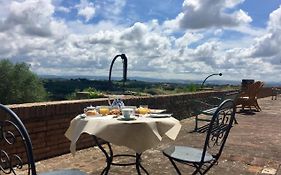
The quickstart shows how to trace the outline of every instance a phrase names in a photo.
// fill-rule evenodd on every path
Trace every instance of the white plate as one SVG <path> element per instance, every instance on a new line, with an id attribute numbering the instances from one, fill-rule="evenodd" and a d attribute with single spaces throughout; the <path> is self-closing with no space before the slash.
<path id="1" fill-rule="evenodd" d="M 149 114 L 148 118 L 149 117 L 154 118 L 165 118 L 170 117 L 173 115 L 171 114 Z"/>
<path id="2" fill-rule="evenodd" d="M 159 114 L 166 111 L 166 109 L 150 109 L 150 113 L 155 114 Z"/>

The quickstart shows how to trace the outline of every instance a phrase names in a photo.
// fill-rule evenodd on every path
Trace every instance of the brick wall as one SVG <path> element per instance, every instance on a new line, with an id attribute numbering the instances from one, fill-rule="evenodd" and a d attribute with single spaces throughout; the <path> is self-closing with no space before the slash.
<path id="1" fill-rule="evenodd" d="M 70 122 L 74 117 L 82 112 L 84 108 L 88 106 L 107 105 L 107 99 L 97 99 L 93 100 L 89 99 L 89 100 L 64 101 L 54 102 L 31 103 L 14 105 L 8 105 L 21 119 L 25 125 L 29 133 L 32 140 L 35 159 L 38 160 L 49 158 L 69 152 L 70 141 L 65 138 L 64 134 L 69 125 Z M 137 106 L 142 104 L 146 104 L 152 108 L 167 109 L 167 112 L 173 113 L 175 117 L 179 119 L 186 118 L 190 112 L 190 99 L 203 98 L 207 97 L 211 95 L 217 96 L 227 92 L 225 91 L 216 92 L 214 91 L 205 91 L 207 92 L 188 93 L 184 94 L 170 95 L 146 97 L 125 97 L 124 102 L 127 105 L 133 105 Z M 93 142 L 92 137 L 86 134 L 83 134 L 77 143 L 77 149 L 81 149 L 93 146 Z M 261 96 L 265 96 L 269 91 L 265 90 L 260 92 Z M 24 147 L 16 149 L 23 149 L 18 151 L 23 151 Z"/>
<path id="2" fill-rule="evenodd" d="M 264 87 L 259 91 L 258 95 L 258 98 L 262 98 L 270 96 L 272 96 L 272 88 L 270 87 Z"/>

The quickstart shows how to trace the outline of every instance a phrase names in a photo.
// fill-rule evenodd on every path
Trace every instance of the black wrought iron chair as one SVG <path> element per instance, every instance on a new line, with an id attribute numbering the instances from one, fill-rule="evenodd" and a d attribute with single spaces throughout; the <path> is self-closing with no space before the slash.
<path id="1" fill-rule="evenodd" d="M 172 146 L 167 148 L 163 150 L 163 154 L 168 157 L 174 167 L 179 175 L 181 175 L 180 171 L 175 162 L 177 162 L 189 165 L 195 168 L 195 171 L 191 174 L 203 174 L 207 173 L 210 168 L 217 163 L 219 158 L 222 153 L 224 147 L 235 117 L 235 105 L 233 100 L 224 100 L 219 106 L 215 112 L 210 122 L 203 149 L 199 149 L 185 146 Z"/>
<path id="2" fill-rule="evenodd" d="M 31 140 L 27 131 L 24 125 L 18 116 L 14 112 L 4 105 L 0 104 L 0 174 L 8 174 L 15 175 L 19 174 L 30 175 L 37 175 L 33 153 Z M 39 175 L 85 175 L 87 174 L 77 169 L 68 169 L 64 170 L 61 170 L 43 173 Z"/>

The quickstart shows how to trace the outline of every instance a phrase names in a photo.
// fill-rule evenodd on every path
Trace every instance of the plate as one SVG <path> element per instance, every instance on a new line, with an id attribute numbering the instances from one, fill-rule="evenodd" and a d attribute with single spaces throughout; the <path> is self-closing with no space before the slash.
<path id="1" fill-rule="evenodd" d="M 147 117 L 156 118 L 167 118 L 172 116 L 172 114 L 151 114 Z"/>
<path id="2" fill-rule="evenodd" d="M 163 109 L 150 109 L 150 113 L 155 114 L 159 114 L 167 110 Z"/>

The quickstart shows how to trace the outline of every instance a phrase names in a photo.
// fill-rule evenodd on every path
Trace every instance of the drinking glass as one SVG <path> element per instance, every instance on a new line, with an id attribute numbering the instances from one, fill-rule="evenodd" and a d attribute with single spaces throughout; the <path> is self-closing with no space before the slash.
<path id="1" fill-rule="evenodd" d="M 108 107 L 100 107 L 99 112 L 102 116 L 105 116 L 109 114 L 109 112 L 110 112 Z"/>
<path id="2" fill-rule="evenodd" d="M 139 113 L 143 115 L 148 113 L 149 109 L 148 110 L 148 105 L 140 105 L 139 109 L 138 110 Z"/>

